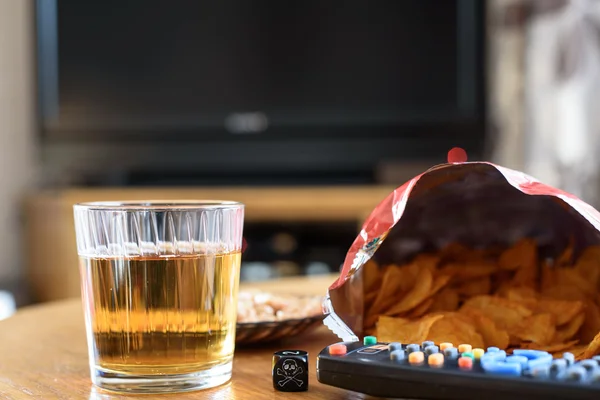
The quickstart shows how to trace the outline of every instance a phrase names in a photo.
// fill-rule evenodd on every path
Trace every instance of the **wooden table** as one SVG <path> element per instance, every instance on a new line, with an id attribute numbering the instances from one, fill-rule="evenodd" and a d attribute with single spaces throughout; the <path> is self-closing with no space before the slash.
<path id="1" fill-rule="evenodd" d="M 118 396 L 95 389 L 90 380 L 81 299 L 69 299 L 25 308 L 9 319 L 0 322 L 0 399 L 114 399 L 118 398 L 167 399 L 288 399 L 363 399 L 367 396 L 320 384 L 316 378 L 316 356 L 320 350 L 338 339 L 324 327 L 314 332 L 286 342 L 259 348 L 240 348 L 235 351 L 232 381 L 223 386 L 209 390 L 169 395 Z M 310 387 L 306 393 L 286 393 L 273 391 L 271 377 L 271 357 L 273 352 L 284 348 L 297 348 L 307 350 L 310 355 Z M 276 287 L 281 290 L 304 292 L 310 288 L 312 292 L 325 293 L 326 286 L 334 281 L 332 276 L 314 279 L 289 279 L 272 286 L 268 284 L 254 285 L 258 287 Z"/>

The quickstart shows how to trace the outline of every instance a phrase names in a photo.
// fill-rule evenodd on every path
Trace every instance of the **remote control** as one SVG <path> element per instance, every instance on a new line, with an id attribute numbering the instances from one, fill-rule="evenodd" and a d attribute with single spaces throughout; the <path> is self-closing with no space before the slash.
<path id="1" fill-rule="evenodd" d="M 561 359 L 555 359 L 548 352 L 536 350 L 514 350 L 512 355 L 507 355 L 505 351 L 491 347 L 487 349 L 473 349 L 467 343 L 456 346 L 449 343 L 424 342 L 420 344 L 378 343 L 375 337 L 365 337 L 363 342 L 349 342 L 332 344 L 321 351 L 317 359 L 317 377 L 319 382 L 338 387 L 374 396 L 398 398 L 427 399 L 483 399 L 487 400 L 506 399 L 600 399 L 600 357 L 576 362 L 571 353 L 565 353 Z"/>

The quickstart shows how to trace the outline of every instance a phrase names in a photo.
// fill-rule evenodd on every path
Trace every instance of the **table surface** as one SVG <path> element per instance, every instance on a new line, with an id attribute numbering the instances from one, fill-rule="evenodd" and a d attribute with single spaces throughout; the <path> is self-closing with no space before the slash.
<path id="1" fill-rule="evenodd" d="M 134 398 L 167 400 L 171 398 L 184 399 L 283 399 L 300 398 L 306 400 L 315 399 L 365 399 L 370 397 L 364 395 L 321 384 L 316 380 L 316 355 L 327 345 L 338 340 L 324 327 L 296 338 L 291 338 L 284 342 L 260 347 L 236 349 L 234 360 L 232 381 L 218 388 L 181 394 L 128 396 L 111 394 L 95 389 L 90 381 L 82 305 L 80 299 L 70 299 L 25 308 L 19 311 L 12 317 L 0 322 L 0 399 L 99 399 Z M 271 357 L 273 352 L 284 348 L 299 348 L 309 352 L 310 387 L 306 393 L 286 393 L 275 391 L 272 386 L 271 373 Z M 263 288 L 278 288 L 274 291 L 325 293 L 327 287 L 336 277 L 327 276 L 319 278 L 296 278 L 278 281 L 275 285 L 264 283 L 252 286 Z"/>

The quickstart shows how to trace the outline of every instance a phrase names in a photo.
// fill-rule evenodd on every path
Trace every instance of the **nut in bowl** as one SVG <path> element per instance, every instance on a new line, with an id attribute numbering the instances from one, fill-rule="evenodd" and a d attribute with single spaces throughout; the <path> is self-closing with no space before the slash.
<path id="1" fill-rule="evenodd" d="M 238 295 L 238 311 L 236 331 L 236 344 L 240 345 L 272 342 L 305 333 L 319 326 L 323 319 L 321 304 L 323 299 L 321 296 L 298 296 L 274 294 L 262 291 L 241 291 Z"/>

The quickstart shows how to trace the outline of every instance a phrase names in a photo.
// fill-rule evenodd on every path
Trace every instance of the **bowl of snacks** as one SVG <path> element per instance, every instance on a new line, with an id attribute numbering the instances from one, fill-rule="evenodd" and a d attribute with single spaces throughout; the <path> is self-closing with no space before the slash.
<path id="1" fill-rule="evenodd" d="M 290 338 L 310 331 L 322 324 L 323 316 L 321 305 L 323 296 L 309 296 L 276 294 L 260 290 L 241 290 L 238 295 L 238 311 L 236 331 L 236 344 L 241 345 L 275 342 L 284 338 Z"/>

